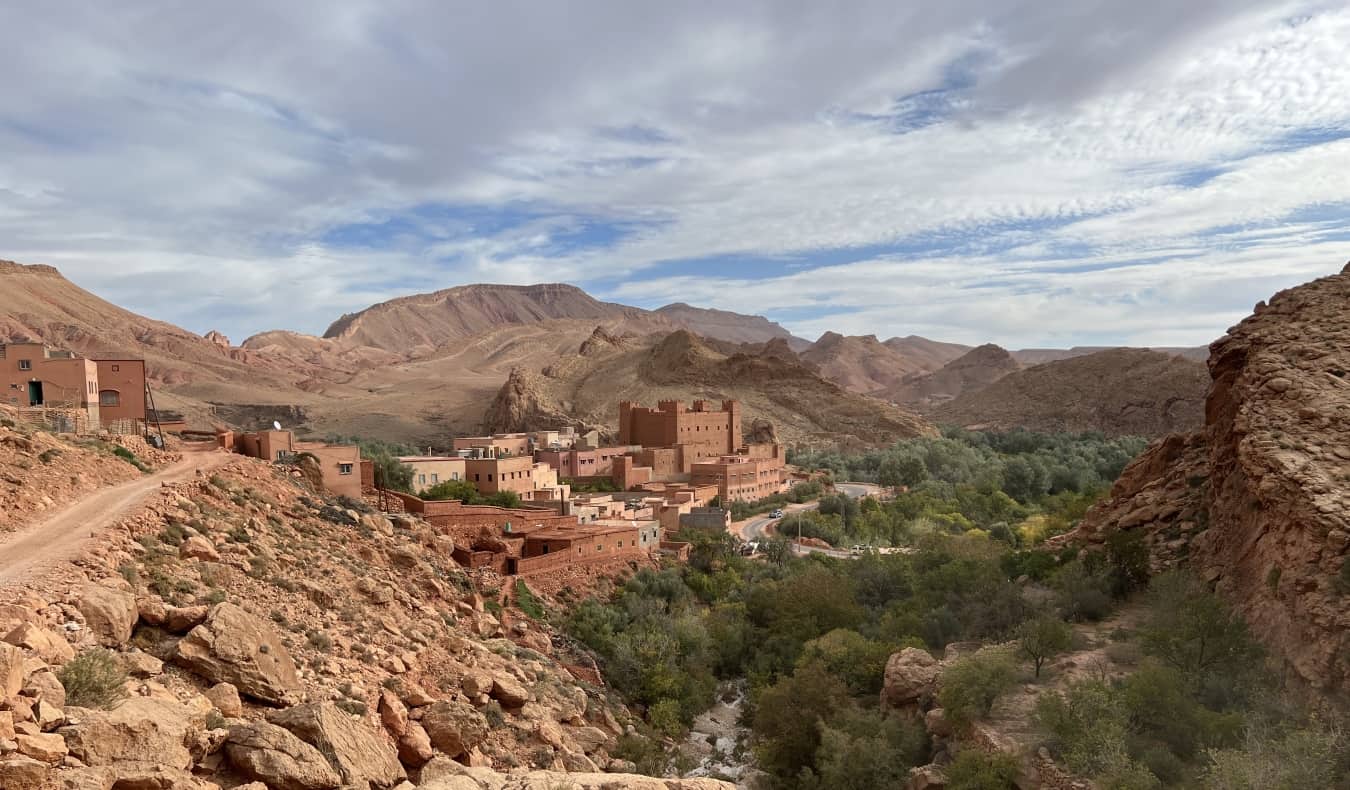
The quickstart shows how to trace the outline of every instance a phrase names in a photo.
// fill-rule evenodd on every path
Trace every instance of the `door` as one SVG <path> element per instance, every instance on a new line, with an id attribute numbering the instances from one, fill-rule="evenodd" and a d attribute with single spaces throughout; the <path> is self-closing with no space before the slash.
<path id="1" fill-rule="evenodd" d="M 30 381 L 28 384 L 29 397 L 30 401 L 30 406 L 38 406 L 44 404 L 43 389 L 43 383 L 40 381 Z"/>

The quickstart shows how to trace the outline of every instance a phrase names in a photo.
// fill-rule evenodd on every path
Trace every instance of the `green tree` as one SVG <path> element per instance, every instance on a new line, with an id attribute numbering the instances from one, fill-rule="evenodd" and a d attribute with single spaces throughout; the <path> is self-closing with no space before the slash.
<path id="1" fill-rule="evenodd" d="M 879 693 L 883 684 L 886 664 L 895 647 L 888 643 L 868 639 L 856 631 L 845 629 L 835 629 L 805 644 L 798 662 L 798 667 L 813 662 L 818 662 L 832 675 L 841 679 L 854 696 L 873 696 Z"/>
<path id="2" fill-rule="evenodd" d="M 1045 661 L 1069 648 L 1072 635 L 1070 627 L 1060 619 L 1048 616 L 1040 616 L 1022 624 L 1018 631 L 1019 651 L 1033 662 L 1035 677 L 1039 678 Z"/>
<path id="3" fill-rule="evenodd" d="M 1262 652 L 1250 636 L 1245 621 L 1226 607 L 1217 597 L 1184 572 L 1172 571 L 1155 578 L 1150 586 L 1148 619 L 1141 633 L 1144 650 L 1198 683 L 1203 683 L 1208 675 L 1228 672 L 1243 674 L 1259 662 Z"/>
<path id="4" fill-rule="evenodd" d="M 1009 651 L 999 648 L 986 648 L 970 656 L 958 659 L 942 673 L 938 700 L 949 720 L 958 727 L 965 727 L 989 713 L 996 698 L 1016 684 L 1017 670 Z"/>
<path id="5" fill-rule="evenodd" d="M 848 703 L 847 688 L 819 664 L 811 664 L 784 678 L 763 691 L 755 706 L 752 727 L 756 740 L 755 752 L 758 764 L 762 769 L 780 778 L 789 779 L 796 777 L 802 769 L 812 767 L 821 741 L 821 720 Z"/>
<path id="6" fill-rule="evenodd" d="M 882 461 L 878 469 L 877 478 L 879 485 L 890 488 L 910 488 L 918 485 L 928 479 L 929 475 L 927 467 L 920 458 L 910 455 L 902 456 L 891 454 Z"/>
<path id="7" fill-rule="evenodd" d="M 904 784 L 910 768 L 926 761 L 928 754 L 928 736 L 921 724 L 898 715 L 886 715 L 874 709 L 858 709 L 850 707 L 822 725 L 821 740 L 816 760 L 820 786 L 832 790 L 868 790 L 885 787 L 899 787 Z"/>
<path id="8" fill-rule="evenodd" d="M 445 480 L 425 490 L 421 495 L 422 499 L 439 501 L 458 500 L 468 504 L 477 500 L 479 496 L 477 489 L 470 482 L 462 480 Z"/>

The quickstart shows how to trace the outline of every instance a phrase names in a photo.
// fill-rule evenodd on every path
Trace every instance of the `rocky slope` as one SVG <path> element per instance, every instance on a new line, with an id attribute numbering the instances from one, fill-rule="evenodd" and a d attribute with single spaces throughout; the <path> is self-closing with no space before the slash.
<path id="1" fill-rule="evenodd" d="M 165 485 L 140 508 L 95 540 L 76 565 L 61 565 L 22 587 L 0 588 L 0 786 L 6 790 L 161 789 L 333 790 L 343 788 L 529 789 L 634 787 L 667 790 L 712 790 L 731 786 L 707 780 L 659 779 L 630 775 L 633 765 L 612 757 L 630 715 L 567 668 L 585 661 L 510 604 L 513 589 L 487 570 L 469 575 L 450 558 L 451 540 L 412 518 L 386 516 L 323 497 L 272 465 L 236 457 L 210 478 Z"/>
<path id="2" fill-rule="evenodd" d="M 878 400 L 848 392 L 785 355 L 772 343 L 764 353 L 722 353 L 683 329 L 661 337 L 635 339 L 622 345 L 594 348 L 589 355 L 573 354 L 560 358 L 540 373 L 515 372 L 486 412 L 486 430 L 525 430 L 543 427 L 552 419 L 568 414 L 570 423 L 613 431 L 617 428 L 617 401 L 628 400 L 650 404 L 666 399 L 736 399 L 742 402 L 746 427 L 758 419 L 773 425 L 782 440 L 789 443 L 871 446 L 889 443 L 899 438 L 934 433 L 934 428 L 916 415 Z"/>
<path id="3" fill-rule="evenodd" d="M 1208 368 L 1212 381 L 1205 404 L 1205 423 L 1199 431 L 1169 436 L 1153 445 L 1126 469 L 1106 501 L 1092 510 L 1066 541 L 1096 543 L 1115 530 L 1138 530 L 1145 535 L 1157 564 L 1188 563 L 1240 610 L 1261 640 L 1304 682 L 1322 694 L 1350 694 L 1350 496 L 1350 264 L 1344 272 L 1278 294 L 1211 346 Z"/>
<path id="4" fill-rule="evenodd" d="M 884 345 L 909 360 L 919 369 L 930 371 L 935 370 L 952 361 L 971 350 L 971 346 L 932 340 L 914 334 L 903 337 L 894 337 L 884 341 Z"/>
<path id="5" fill-rule="evenodd" d="M 972 392 L 932 409 L 930 417 L 938 423 L 985 429 L 1005 430 L 1018 427 L 1047 432 L 1099 431 L 1109 435 L 1157 436 L 1201 425 L 1203 400 L 1208 381 L 1203 364 L 1175 356 L 1141 349 L 1116 349 L 1035 366 L 1011 373 L 982 389 Z"/>
<path id="6" fill-rule="evenodd" d="M 827 331 L 810 347 L 798 353 L 801 360 L 819 370 L 821 376 L 852 392 L 871 393 L 898 385 L 907 376 L 928 371 L 923 362 L 908 357 L 879 341 L 875 335 L 847 336 Z"/>
<path id="7" fill-rule="evenodd" d="M 675 324 L 703 337 L 735 343 L 765 343 L 778 339 L 785 341 L 796 351 L 809 346 L 809 342 L 793 336 L 784 327 L 762 316 L 741 314 L 728 311 L 695 307 L 684 303 L 673 303 L 653 311 L 658 315 L 666 318 Z"/>
<path id="8" fill-rule="evenodd" d="M 1007 375 L 1021 369 L 1021 365 L 1004 349 L 992 343 L 975 348 L 933 372 L 908 377 L 897 386 L 874 393 L 878 397 L 897 403 L 909 405 L 922 410 L 927 410 L 966 394 L 980 391 Z"/>

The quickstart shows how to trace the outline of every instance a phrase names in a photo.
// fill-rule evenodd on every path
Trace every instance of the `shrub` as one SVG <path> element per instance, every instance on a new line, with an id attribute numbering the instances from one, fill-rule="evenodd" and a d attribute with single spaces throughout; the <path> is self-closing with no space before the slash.
<path id="1" fill-rule="evenodd" d="M 844 790 L 904 786 L 910 767 L 925 763 L 928 758 L 928 735 L 921 724 L 907 717 L 896 715 L 888 716 L 874 709 L 847 709 L 833 717 L 822 728 L 822 738 L 816 761 L 822 788 L 840 788 Z"/>
<path id="2" fill-rule="evenodd" d="M 1209 751 L 1211 764 L 1204 776 L 1204 787 L 1214 790 L 1249 790 L 1344 787 L 1349 748 L 1343 735 L 1333 730 L 1295 729 L 1280 735 L 1251 734 L 1244 748 Z"/>
<path id="3" fill-rule="evenodd" d="M 1262 651 L 1249 635 L 1245 621 L 1193 578 L 1181 572 L 1173 571 L 1156 578 L 1150 588 L 1148 621 L 1141 632 L 1144 650 L 1180 671 L 1194 682 L 1203 683 L 1208 675 L 1240 677 L 1259 664 Z"/>
<path id="4" fill-rule="evenodd" d="M 1010 790 L 1017 787 L 1016 781 L 1020 770 L 1016 756 L 1002 753 L 990 754 L 972 748 L 968 748 L 961 751 L 945 769 L 947 790 Z"/>
<path id="5" fill-rule="evenodd" d="M 1072 771 L 1093 777 L 1129 763 L 1126 747 L 1128 715 L 1118 693 L 1103 682 L 1093 680 L 1074 683 L 1063 694 L 1055 692 L 1043 694 L 1036 700 L 1035 721 L 1050 737 L 1050 745 Z"/>
<path id="6" fill-rule="evenodd" d="M 534 620 L 545 620 L 547 613 L 542 603 L 532 592 L 523 579 L 517 579 L 515 588 L 517 604 L 521 611 Z"/>
<path id="7" fill-rule="evenodd" d="M 322 631 L 316 630 L 309 630 L 306 635 L 308 643 L 314 648 L 322 652 L 329 652 L 332 648 L 332 641 L 328 634 Z"/>
<path id="8" fill-rule="evenodd" d="M 1110 612 L 1112 602 L 1109 589 L 1109 581 L 1101 575 L 1092 573 L 1082 560 L 1075 560 L 1064 565 L 1055 578 L 1059 608 L 1066 619 L 1074 621 L 1098 621 Z"/>
<path id="9" fill-rule="evenodd" d="M 61 451 L 55 447 L 42 452 L 38 457 L 41 462 L 45 464 L 49 463 L 57 458 L 61 456 Z"/>
<path id="10" fill-rule="evenodd" d="M 68 705 L 80 707 L 108 709 L 126 696 L 123 685 L 129 677 L 114 653 L 103 648 L 95 648 L 83 652 L 64 665 L 56 674 L 65 690 Z"/>
<path id="11" fill-rule="evenodd" d="M 999 648 L 983 649 L 968 657 L 959 659 L 942 673 L 938 700 L 949 720 L 959 727 L 967 726 L 975 720 L 988 714 L 996 698 L 1016 683 L 1016 666 L 1008 650 Z"/>

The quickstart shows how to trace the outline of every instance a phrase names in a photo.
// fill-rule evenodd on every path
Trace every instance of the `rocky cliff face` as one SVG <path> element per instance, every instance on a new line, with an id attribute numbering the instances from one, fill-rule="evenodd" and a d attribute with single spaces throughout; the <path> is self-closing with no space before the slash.
<path id="1" fill-rule="evenodd" d="M 1046 432 L 1100 431 L 1109 435 L 1158 436 L 1199 427 L 1202 421 L 1203 399 L 1208 380 L 1203 364 L 1177 356 L 1148 350 L 1121 348 L 1043 364 L 1010 373 L 983 388 L 968 392 L 931 410 L 932 419 L 940 423 L 983 429 L 1006 430 L 1019 427 Z"/>
<path id="2" fill-rule="evenodd" d="M 1308 686 L 1343 695 L 1350 691 L 1350 494 L 1350 265 L 1340 274 L 1280 293 L 1212 345 L 1208 366 L 1212 382 L 1205 403 L 1205 423 L 1201 431 L 1168 437 L 1154 444 L 1126 469 L 1107 501 L 1092 510 L 1069 539 L 1096 543 L 1116 529 L 1142 530 L 1159 565 L 1186 561 L 1244 614 L 1256 634 Z"/>

